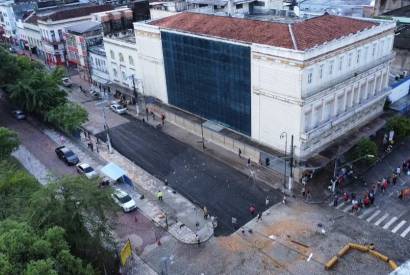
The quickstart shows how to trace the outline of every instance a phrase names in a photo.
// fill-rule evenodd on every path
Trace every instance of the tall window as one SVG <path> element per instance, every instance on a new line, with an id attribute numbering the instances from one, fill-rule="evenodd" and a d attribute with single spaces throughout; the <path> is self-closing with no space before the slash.
<path id="1" fill-rule="evenodd" d="M 359 49 L 357 50 L 357 54 L 356 63 L 359 64 L 360 64 L 361 58 L 361 49 Z"/>
<path id="2" fill-rule="evenodd" d="M 117 77 L 118 75 L 118 73 L 116 69 L 115 68 L 113 69 L 114 77 Z"/>
<path id="3" fill-rule="evenodd" d="M 132 57 L 133 56 L 129 56 L 129 64 L 132 66 L 134 66 L 134 61 Z"/>
<path id="4" fill-rule="evenodd" d="M 314 125 L 312 126 L 317 127 L 319 125 L 322 120 L 322 105 L 315 107 L 314 120 Z"/>
<path id="5" fill-rule="evenodd" d="M 344 94 L 342 94 L 338 96 L 337 99 L 337 114 L 341 114 L 344 110 Z"/>
<path id="6" fill-rule="evenodd" d="M 384 52 L 384 40 L 382 40 L 380 44 L 379 52 L 379 56 L 383 56 Z"/>
<path id="7" fill-rule="evenodd" d="M 311 69 L 308 73 L 307 80 L 308 84 L 311 84 L 312 83 L 313 73 Z"/>
<path id="8" fill-rule="evenodd" d="M 115 55 L 113 50 L 110 50 L 110 54 L 112 60 L 113 58 L 115 61 Z"/>
<path id="9" fill-rule="evenodd" d="M 351 67 L 352 63 L 352 58 L 353 54 L 351 53 L 349 53 L 348 58 L 348 67 Z"/>
<path id="10" fill-rule="evenodd" d="M 319 78 L 322 79 L 323 79 L 323 74 L 324 64 L 321 64 L 319 68 Z"/>
<path id="11" fill-rule="evenodd" d="M 50 31 L 51 35 L 51 40 L 54 41 L 56 40 L 55 33 L 53 30 Z"/>
<path id="12" fill-rule="evenodd" d="M 333 114 L 333 110 L 334 100 L 329 100 L 331 101 L 326 102 L 325 106 L 324 121 L 327 121 L 331 119 L 329 118 L 331 118 Z"/>
<path id="13" fill-rule="evenodd" d="M 332 75 L 333 73 L 334 62 L 332 59 L 329 63 L 329 75 Z"/>
<path id="14" fill-rule="evenodd" d="M 375 42 L 372 47 L 372 57 L 375 57 L 377 44 Z"/>
<path id="15" fill-rule="evenodd" d="M 342 71 L 343 67 L 344 56 L 341 56 L 339 59 L 339 71 Z"/>
<path id="16" fill-rule="evenodd" d="M 311 129 L 312 125 L 311 126 L 312 122 L 312 113 L 313 112 L 309 111 L 305 113 L 305 132 L 309 131 Z"/>
<path id="17" fill-rule="evenodd" d="M 349 90 L 346 95 L 346 104 L 347 108 L 351 108 L 353 104 L 352 99 L 352 90 Z"/>
<path id="18" fill-rule="evenodd" d="M 364 52 L 364 59 L 363 57 L 364 62 L 366 62 L 368 57 L 368 52 L 369 48 L 370 47 L 366 46 Z"/>
<path id="19" fill-rule="evenodd" d="M 60 41 L 63 41 L 63 34 L 61 29 L 59 29 L 58 32 L 59 37 Z"/>
<path id="20" fill-rule="evenodd" d="M 124 57 L 122 53 L 119 53 L 119 60 L 120 62 L 124 62 Z"/>

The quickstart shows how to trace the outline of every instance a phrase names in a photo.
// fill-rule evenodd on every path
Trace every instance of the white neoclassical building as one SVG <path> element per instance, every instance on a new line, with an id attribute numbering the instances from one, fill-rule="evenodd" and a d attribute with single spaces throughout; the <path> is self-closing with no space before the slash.
<path id="1" fill-rule="evenodd" d="M 280 137 L 282 131 L 294 136 L 295 156 L 303 161 L 324 149 L 333 141 L 353 129 L 368 123 L 382 112 L 385 99 L 389 92 L 388 81 L 390 63 L 393 57 L 392 49 L 395 25 L 392 21 L 367 20 L 327 15 L 287 24 L 192 13 L 182 13 L 177 15 L 145 23 L 134 23 L 138 61 L 146 93 L 160 99 L 164 102 L 219 123 L 244 135 L 261 144 L 283 152 L 284 142 Z"/>

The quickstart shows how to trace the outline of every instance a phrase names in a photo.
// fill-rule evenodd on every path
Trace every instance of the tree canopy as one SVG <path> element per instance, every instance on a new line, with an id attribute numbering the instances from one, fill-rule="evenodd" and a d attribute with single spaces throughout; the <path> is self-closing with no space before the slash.
<path id="1" fill-rule="evenodd" d="M 75 103 L 68 102 L 58 106 L 48 112 L 47 116 L 47 120 L 58 127 L 65 132 L 71 133 L 78 129 L 82 124 L 88 120 L 88 114 L 86 110 L 80 105 Z"/>
<path id="2" fill-rule="evenodd" d="M 16 132 L 4 127 L 0 127 L 0 160 L 1 160 L 9 156 L 12 152 L 18 148 L 19 144 L 19 140 Z"/>

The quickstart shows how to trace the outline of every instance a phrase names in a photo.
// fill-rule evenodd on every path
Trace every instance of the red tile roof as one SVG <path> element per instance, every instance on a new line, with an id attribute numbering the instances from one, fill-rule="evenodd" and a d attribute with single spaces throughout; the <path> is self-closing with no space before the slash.
<path id="1" fill-rule="evenodd" d="M 338 16 L 326 15 L 321 16 L 288 25 L 288 24 L 220 16 L 186 12 L 154 21 L 149 24 L 158 26 L 161 28 L 170 29 L 217 37 L 250 43 L 264 44 L 279 47 L 292 49 L 305 50 L 324 43 L 377 25 L 377 23 L 373 22 Z M 291 27 L 296 43 L 296 48 L 293 42 L 289 26 Z"/>

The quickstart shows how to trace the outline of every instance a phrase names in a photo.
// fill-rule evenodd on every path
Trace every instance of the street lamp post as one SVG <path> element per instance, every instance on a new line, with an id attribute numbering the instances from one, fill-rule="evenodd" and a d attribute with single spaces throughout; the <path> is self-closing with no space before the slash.
<path id="1" fill-rule="evenodd" d="M 107 142 L 110 155 L 112 152 L 112 148 L 109 132 L 109 128 L 107 123 L 105 110 L 105 106 L 103 106 L 103 113 L 104 123 L 104 127 L 106 131 L 107 138 Z"/>
<path id="2" fill-rule="evenodd" d="M 285 142 L 284 159 L 284 172 L 283 187 L 284 192 L 286 189 L 286 175 L 287 177 L 286 173 L 287 167 L 286 161 L 287 155 L 287 134 L 286 132 L 282 132 L 280 136 L 280 140 L 281 139 L 285 138 Z"/>

